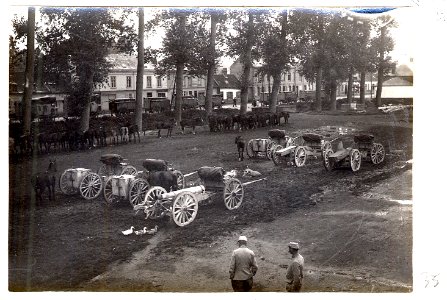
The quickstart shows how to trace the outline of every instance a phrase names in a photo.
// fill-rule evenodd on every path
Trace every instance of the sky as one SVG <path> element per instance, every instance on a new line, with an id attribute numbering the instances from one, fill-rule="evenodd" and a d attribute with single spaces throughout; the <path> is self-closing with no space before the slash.
<path id="1" fill-rule="evenodd" d="M 413 48 L 414 50 L 414 40 L 412 37 L 415 31 L 415 26 L 417 26 L 417 22 L 415 22 L 416 12 L 416 8 L 400 7 L 388 13 L 395 19 L 398 26 L 389 30 L 395 41 L 395 49 L 390 54 L 393 58 L 400 63 L 406 63 L 409 61 L 409 57 L 414 57 Z M 161 46 L 162 36 L 163 33 L 161 29 L 155 34 L 146 38 L 145 44 L 156 48 Z M 13 18 L 14 14 L 21 16 L 27 17 L 27 6 L 12 6 L 9 12 L 9 21 Z M 222 68 L 223 67 L 229 68 L 235 59 L 224 57 L 221 61 Z M 145 16 L 147 21 L 150 17 L 151 9 L 146 9 Z M 376 17 L 363 14 L 366 18 L 370 19 Z M 37 11 L 36 20 L 39 20 L 39 16 Z"/>

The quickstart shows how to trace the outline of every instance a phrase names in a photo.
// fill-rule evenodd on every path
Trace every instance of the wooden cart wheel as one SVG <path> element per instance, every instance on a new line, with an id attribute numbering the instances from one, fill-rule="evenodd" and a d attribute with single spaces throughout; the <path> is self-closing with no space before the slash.
<path id="1" fill-rule="evenodd" d="M 355 172 L 359 170 L 361 165 L 361 155 L 358 149 L 352 149 L 350 154 L 350 158 L 351 168 L 353 172 Z"/>
<path id="2" fill-rule="evenodd" d="M 276 145 L 276 143 L 270 140 L 267 141 L 266 150 L 266 157 L 270 160 L 272 160 L 272 150 Z"/>
<path id="3" fill-rule="evenodd" d="M 305 165 L 307 157 L 305 148 L 301 146 L 299 147 L 297 147 L 294 152 L 294 162 L 297 167 L 302 167 Z"/>
<path id="4" fill-rule="evenodd" d="M 281 149 L 283 149 L 284 148 L 280 145 L 276 145 L 272 150 L 272 159 L 275 165 L 280 165 L 282 160 L 280 156 L 276 154 L 276 150 L 277 151 Z"/>
<path id="5" fill-rule="evenodd" d="M 246 152 L 248 157 L 251 158 L 256 154 L 254 154 L 253 145 L 253 139 L 251 139 L 246 146 Z"/>
<path id="6" fill-rule="evenodd" d="M 62 192 L 67 195 L 72 195 L 76 194 L 79 190 L 78 187 L 73 186 L 73 184 L 75 180 L 73 177 L 73 171 L 65 170 L 61 176 L 59 182 L 59 186 Z"/>
<path id="7" fill-rule="evenodd" d="M 165 210 L 170 208 L 168 207 L 163 207 L 160 197 L 163 193 L 164 194 L 168 192 L 162 187 L 158 186 L 154 186 L 149 189 L 146 194 L 144 198 L 144 205 L 150 206 L 149 207 L 149 212 L 148 217 L 151 219 L 158 219 L 164 216 Z"/>
<path id="8" fill-rule="evenodd" d="M 100 194 L 102 190 L 103 186 L 103 183 L 101 177 L 97 174 L 92 172 L 88 172 L 82 179 L 80 183 L 80 187 L 79 188 L 81 196 L 85 199 L 90 200 L 96 199 Z"/>
<path id="9" fill-rule="evenodd" d="M 104 185 L 104 197 L 107 203 L 109 204 L 113 204 L 119 202 L 120 198 L 118 195 L 114 195 L 112 191 L 112 177 L 108 177 Z"/>
<path id="10" fill-rule="evenodd" d="M 385 155 L 385 151 L 383 145 L 379 143 L 373 143 L 373 145 L 371 151 L 371 160 L 373 164 L 379 164 L 384 161 Z"/>
<path id="11" fill-rule="evenodd" d="M 333 170 L 335 166 L 333 161 L 328 157 L 334 153 L 332 149 L 329 149 L 323 153 L 324 157 L 323 158 L 323 164 L 326 170 L 329 171 Z"/>
<path id="12" fill-rule="evenodd" d="M 198 202 L 196 198 L 193 193 L 187 192 L 183 192 L 175 197 L 172 208 L 172 217 L 174 221 L 178 226 L 182 227 L 187 225 L 191 223 L 195 218 L 197 214 L 198 208 Z"/>
<path id="13" fill-rule="evenodd" d="M 176 175 L 177 179 L 178 190 L 185 188 L 185 179 L 183 174 L 181 174 L 183 173 L 177 170 L 175 170 L 171 172 Z"/>
<path id="14" fill-rule="evenodd" d="M 325 157 L 325 152 L 329 150 L 330 149 L 332 149 L 332 144 L 328 141 L 324 142 L 324 143 L 321 148 L 321 153 L 323 160 Z"/>
<path id="15" fill-rule="evenodd" d="M 135 205 L 142 204 L 145 198 L 146 193 L 149 189 L 149 183 L 145 180 L 141 178 L 136 178 L 131 182 L 129 192 L 129 198 L 130 204 L 134 207 Z"/>
<path id="16" fill-rule="evenodd" d="M 122 170 L 120 175 L 136 175 L 137 171 L 138 170 L 134 167 L 129 165 L 128 166 L 124 166 L 124 168 Z"/>
<path id="17" fill-rule="evenodd" d="M 225 205 L 228 210 L 232 210 L 236 209 L 240 207 L 242 203 L 244 195 L 244 191 L 242 183 L 237 179 L 235 178 L 230 178 L 229 180 L 225 181 L 225 185 L 223 194 L 224 202 Z"/>

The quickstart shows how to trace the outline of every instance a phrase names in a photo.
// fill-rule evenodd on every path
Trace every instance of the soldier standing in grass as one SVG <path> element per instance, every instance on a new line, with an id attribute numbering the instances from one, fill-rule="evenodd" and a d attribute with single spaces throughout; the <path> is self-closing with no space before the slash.
<path id="1" fill-rule="evenodd" d="M 231 260 L 229 273 L 233 289 L 236 292 L 247 292 L 251 290 L 253 285 L 253 278 L 257 272 L 258 268 L 254 252 L 247 247 L 247 238 L 244 236 L 240 236 L 238 240 L 239 248 L 233 251 Z"/>
<path id="2" fill-rule="evenodd" d="M 291 242 L 288 244 L 289 252 L 292 256 L 292 263 L 288 267 L 286 275 L 286 290 L 289 292 L 299 292 L 302 286 L 303 275 L 304 259 L 298 252 L 299 250 L 299 244 L 296 242 Z"/>

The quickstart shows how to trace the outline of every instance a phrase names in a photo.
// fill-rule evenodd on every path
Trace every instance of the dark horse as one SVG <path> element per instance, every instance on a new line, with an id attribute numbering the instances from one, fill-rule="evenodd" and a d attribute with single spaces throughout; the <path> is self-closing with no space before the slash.
<path id="1" fill-rule="evenodd" d="M 235 139 L 235 144 L 237 145 L 238 157 L 239 161 L 243 161 L 244 159 L 244 157 L 245 141 L 241 136 L 237 136 Z"/>
<path id="2" fill-rule="evenodd" d="M 36 203 L 43 201 L 42 195 L 44 194 L 46 189 L 48 189 L 49 197 L 49 201 L 55 200 L 55 196 L 56 174 L 57 170 L 56 161 L 50 159 L 47 171 L 43 173 L 38 173 L 33 177 L 32 182 L 35 192 L 36 199 Z"/>

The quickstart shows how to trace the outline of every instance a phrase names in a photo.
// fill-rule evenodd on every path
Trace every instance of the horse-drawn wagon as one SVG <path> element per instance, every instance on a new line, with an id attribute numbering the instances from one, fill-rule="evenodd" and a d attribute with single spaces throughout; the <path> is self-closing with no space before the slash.
<path id="1" fill-rule="evenodd" d="M 106 177 L 114 175 L 124 175 L 126 174 L 133 175 L 137 173 L 137 169 L 123 161 L 125 160 L 121 155 L 115 154 L 106 154 L 101 156 L 100 161 L 104 164 L 98 169 L 98 174 L 103 177 Z"/>
<path id="2" fill-rule="evenodd" d="M 82 168 L 72 168 L 70 169 L 66 169 L 62 174 L 59 180 L 59 185 L 62 192 L 67 195 L 73 195 L 79 192 L 84 199 L 91 200 L 97 198 L 100 194 L 102 189 L 103 183 L 101 176 L 90 169 Z"/>
<path id="3" fill-rule="evenodd" d="M 107 202 L 111 204 L 124 200 L 128 200 L 132 206 L 142 203 L 148 190 L 151 186 L 160 184 L 156 177 L 152 180 L 151 174 L 155 174 L 157 172 L 165 172 L 169 171 L 175 178 L 175 182 L 176 188 L 183 188 L 185 181 L 183 174 L 181 172 L 170 167 L 166 161 L 154 159 L 146 159 L 143 163 L 143 167 L 147 170 L 137 172 L 133 174 L 126 174 L 122 173 L 119 175 L 113 175 L 107 178 L 104 185 L 104 197 Z"/>
<path id="4" fill-rule="evenodd" d="M 297 167 L 301 167 L 305 165 L 306 161 L 311 158 L 315 159 L 319 156 L 323 154 L 327 149 L 331 148 L 331 142 L 325 141 L 323 136 L 318 134 L 312 133 L 304 133 L 304 134 L 294 139 L 294 143 L 290 144 L 285 147 L 279 146 L 274 148 L 272 155 L 272 160 L 276 165 L 287 164 L 291 164 Z"/>
<path id="5" fill-rule="evenodd" d="M 274 149 L 278 146 L 284 147 L 288 147 L 289 145 L 293 144 L 293 138 L 286 136 L 285 131 L 277 129 L 273 129 L 268 132 L 269 137 L 265 138 L 251 139 L 248 143 L 246 147 L 246 152 L 249 158 L 256 157 L 263 153 L 267 159 L 272 159 L 272 153 Z"/>
<path id="6" fill-rule="evenodd" d="M 354 143 L 352 147 L 344 148 L 342 140 L 338 141 L 337 148 L 335 152 L 331 148 L 324 152 L 324 167 L 329 171 L 335 168 L 346 167 L 350 167 L 355 172 L 359 170 L 363 159 L 369 160 L 375 165 L 379 164 L 384 161 L 385 155 L 385 151 L 383 145 L 379 143 L 374 143 L 374 136 L 367 134 L 358 134 L 354 136 Z"/>
<path id="7" fill-rule="evenodd" d="M 229 210 L 233 210 L 237 209 L 241 206 L 244 195 L 244 186 L 264 179 L 259 179 L 251 182 L 243 183 L 235 177 L 235 172 L 225 172 L 223 168 L 219 167 L 202 167 L 197 172 L 200 178 L 202 184 L 170 192 L 163 188 L 158 186 L 152 187 L 147 193 L 143 203 L 135 206 L 133 209 L 137 211 L 142 210 L 146 213 L 146 218 L 154 219 L 158 219 L 167 215 L 171 216 L 176 225 L 183 227 L 193 222 L 197 215 L 199 203 L 220 195 L 223 200 L 225 207 Z"/>

